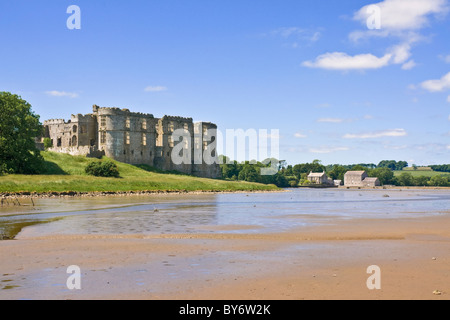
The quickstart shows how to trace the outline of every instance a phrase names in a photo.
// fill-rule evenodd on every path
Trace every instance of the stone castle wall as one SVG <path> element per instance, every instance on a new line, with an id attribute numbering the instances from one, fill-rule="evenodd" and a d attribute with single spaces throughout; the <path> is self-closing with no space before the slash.
<path id="1" fill-rule="evenodd" d="M 70 120 L 66 122 L 62 118 L 44 121 L 45 137 L 51 138 L 53 146 L 50 150 L 74 155 L 97 156 L 104 155 L 118 161 L 131 164 L 146 164 L 165 171 L 177 171 L 202 177 L 215 178 L 220 177 L 220 168 L 216 161 L 213 165 L 206 163 L 198 157 L 211 142 L 206 134 L 208 129 L 218 129 L 215 124 L 202 122 L 194 124 L 192 118 L 165 116 L 161 118 L 155 118 L 152 114 L 148 114 L 131 112 L 127 109 L 111 108 L 103 108 L 93 105 L 93 114 L 81 115 L 82 114 L 72 115 Z M 191 160 L 181 163 L 175 163 L 172 158 L 174 148 L 180 149 L 180 154 Z M 179 141 L 173 141 L 172 133 L 181 128 L 185 134 Z"/>

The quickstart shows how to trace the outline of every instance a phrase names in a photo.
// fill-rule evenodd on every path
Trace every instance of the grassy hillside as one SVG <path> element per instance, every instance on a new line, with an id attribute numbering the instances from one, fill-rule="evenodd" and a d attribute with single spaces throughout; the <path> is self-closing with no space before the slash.
<path id="1" fill-rule="evenodd" d="M 42 152 L 45 162 L 45 174 L 39 175 L 8 175 L 0 177 L 0 193 L 35 192 L 39 193 L 52 192 L 101 192 L 156 191 L 246 191 L 278 190 L 277 186 L 245 182 L 237 182 L 194 177 L 186 175 L 164 173 L 147 166 L 138 167 L 114 161 L 117 165 L 120 173 L 120 178 L 102 178 L 85 175 L 84 169 L 90 162 L 99 160 L 78 156 L 74 156 L 49 152 Z"/>
<path id="2" fill-rule="evenodd" d="M 450 173 L 432 171 L 428 170 L 404 170 L 400 171 L 394 171 L 395 176 L 398 176 L 402 174 L 403 173 L 408 173 L 412 175 L 414 177 L 423 176 L 430 177 L 442 175 L 450 175 Z"/>

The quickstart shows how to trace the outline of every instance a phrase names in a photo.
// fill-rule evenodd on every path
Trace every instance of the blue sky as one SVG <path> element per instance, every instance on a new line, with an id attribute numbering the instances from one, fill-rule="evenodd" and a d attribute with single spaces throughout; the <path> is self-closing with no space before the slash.
<path id="1" fill-rule="evenodd" d="M 246 1 L 167 0 L 163 1 L 5 0 L 0 3 L 0 29 L 3 46 L 0 52 L 0 90 L 16 93 L 29 102 L 42 121 L 51 118 L 69 118 L 72 113 L 90 113 L 93 103 L 105 107 L 119 107 L 160 116 L 165 114 L 192 117 L 196 121 L 210 121 L 218 124 L 219 129 L 280 129 L 280 157 L 293 164 L 320 159 L 324 163 L 377 163 L 382 160 L 403 160 L 420 165 L 448 163 L 450 149 L 450 0 L 325 1 L 274 0 Z M 65 22 L 71 15 L 66 12 L 69 5 L 77 5 L 81 11 L 81 29 L 69 30 Z M 380 29 L 369 29 L 368 21 L 381 21 Z M 380 12 L 366 11 L 369 4 L 376 4 Z"/>

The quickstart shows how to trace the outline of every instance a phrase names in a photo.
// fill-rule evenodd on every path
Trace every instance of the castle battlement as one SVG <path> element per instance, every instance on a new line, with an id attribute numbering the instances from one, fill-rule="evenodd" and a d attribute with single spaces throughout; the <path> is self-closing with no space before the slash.
<path id="1" fill-rule="evenodd" d="M 165 115 L 161 118 L 156 118 L 151 114 L 133 112 L 125 108 L 121 109 L 116 107 L 100 107 L 93 104 L 93 112 L 89 114 L 72 114 L 71 119 L 66 122 L 64 119 L 52 119 L 44 121 L 45 137 L 50 138 L 53 144 L 51 151 L 89 156 L 104 155 L 112 159 L 122 162 L 135 165 L 142 164 L 153 166 L 161 170 L 177 171 L 202 177 L 216 178 L 220 176 L 220 167 L 216 164 L 206 164 L 188 163 L 176 164 L 172 161 L 171 152 L 177 142 L 173 140 L 171 136 L 175 129 L 182 127 L 189 131 L 193 138 L 198 125 L 217 128 L 215 124 L 208 122 L 200 122 L 194 126 L 192 117 L 185 117 Z M 194 153 L 193 145 L 190 153 Z M 204 140 L 205 144 L 211 140 Z"/>
<path id="2" fill-rule="evenodd" d="M 172 116 L 164 115 L 161 119 L 161 120 L 166 121 L 186 122 L 193 122 L 193 119 L 191 118 L 176 116 Z"/>
<path id="3" fill-rule="evenodd" d="M 94 106 L 94 112 L 100 115 L 115 115 L 128 116 L 141 117 L 150 118 L 154 118 L 153 114 L 149 114 L 137 112 L 132 112 L 128 109 L 124 108 L 122 109 L 115 107 L 102 107 Z"/>
<path id="4" fill-rule="evenodd" d="M 45 120 L 43 124 L 44 126 L 47 125 L 55 125 L 66 124 L 65 120 L 63 119 L 48 119 L 50 120 Z"/>

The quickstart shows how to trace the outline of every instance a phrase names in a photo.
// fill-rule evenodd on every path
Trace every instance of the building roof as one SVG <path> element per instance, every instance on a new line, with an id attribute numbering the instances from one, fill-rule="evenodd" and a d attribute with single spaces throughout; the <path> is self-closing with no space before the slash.
<path id="1" fill-rule="evenodd" d="M 377 177 L 367 177 L 362 181 L 369 182 L 373 182 L 379 180 Z"/>
<path id="2" fill-rule="evenodd" d="M 307 176 L 310 177 L 323 177 L 325 174 L 325 172 L 317 173 L 309 172 L 311 173 Z"/>
<path id="3" fill-rule="evenodd" d="M 364 171 L 348 171 L 344 174 L 347 175 L 353 175 L 357 176 L 355 175 L 360 176 L 362 175 L 367 172 Z"/>

